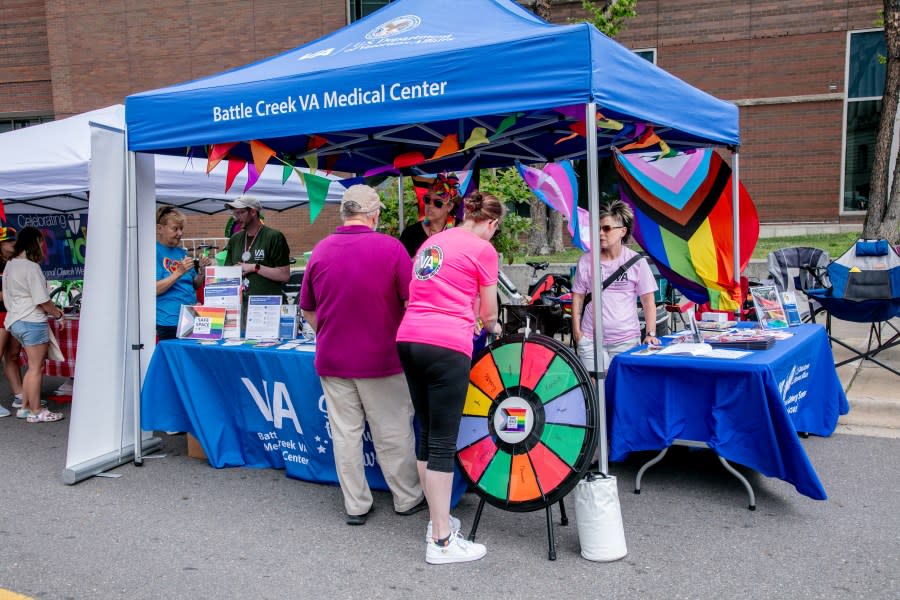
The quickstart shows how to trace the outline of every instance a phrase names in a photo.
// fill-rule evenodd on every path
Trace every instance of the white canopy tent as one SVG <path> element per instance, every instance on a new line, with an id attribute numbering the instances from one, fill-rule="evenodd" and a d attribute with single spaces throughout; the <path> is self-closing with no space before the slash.
<path id="1" fill-rule="evenodd" d="M 124 107 L 119 104 L 64 119 L 0 134 L 0 195 L 7 213 L 74 213 L 87 212 L 91 169 L 90 123 L 124 130 Z M 207 159 L 182 156 L 159 156 L 155 162 L 156 202 L 178 206 L 187 212 L 214 214 L 226 210 L 223 201 L 236 198 L 243 193 L 246 175 L 239 175 L 229 192 L 225 192 L 226 166 L 224 162 L 207 176 Z M 309 199 L 295 174 L 282 185 L 281 169 L 274 165 L 262 173 L 258 181 L 248 193 L 258 197 L 266 209 L 280 211 L 308 204 Z M 329 190 L 326 202 L 339 202 L 344 188 L 334 184 Z"/>
<path id="2" fill-rule="evenodd" d="M 155 322 L 155 290 L 151 287 L 135 294 L 137 270 L 150 271 L 156 243 L 152 227 L 138 249 L 134 230 L 125 224 L 129 211 L 124 184 L 125 161 L 93 161 L 98 153 L 124 158 L 124 106 L 116 105 L 60 120 L 0 134 L 0 198 L 8 215 L 29 214 L 87 213 L 89 222 L 84 289 L 96 290 L 82 308 L 79 331 L 78 356 L 64 481 L 71 484 L 133 459 L 135 438 L 141 436 L 143 453 L 158 448 L 160 441 L 148 432 L 136 434 L 133 404 L 139 390 L 138 375 L 125 360 L 127 354 L 123 345 L 128 327 L 136 328 L 138 317 L 152 327 Z M 229 193 L 225 193 L 226 163 L 206 175 L 207 160 L 182 156 L 161 156 L 141 161 L 141 173 L 156 184 L 142 188 L 147 221 L 152 223 L 155 203 L 173 204 L 186 212 L 212 214 L 227 210 L 223 203 L 242 194 L 247 177 L 239 174 Z M 295 174 L 282 185 L 280 168 L 271 165 L 248 193 L 258 197 L 266 210 L 281 211 L 310 203 Z M 344 188 L 332 175 L 326 202 L 339 202 Z M 143 343 L 153 345 L 152 335 Z"/>

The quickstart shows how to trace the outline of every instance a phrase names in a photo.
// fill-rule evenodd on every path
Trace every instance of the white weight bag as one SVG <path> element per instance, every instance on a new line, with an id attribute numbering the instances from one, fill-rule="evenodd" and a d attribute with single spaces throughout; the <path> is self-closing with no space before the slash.
<path id="1" fill-rule="evenodd" d="M 574 490 L 576 521 L 582 556 L 586 559 L 594 561 L 607 562 L 618 560 L 626 556 L 627 552 L 616 481 L 616 477 L 590 473 L 579 482 Z"/>

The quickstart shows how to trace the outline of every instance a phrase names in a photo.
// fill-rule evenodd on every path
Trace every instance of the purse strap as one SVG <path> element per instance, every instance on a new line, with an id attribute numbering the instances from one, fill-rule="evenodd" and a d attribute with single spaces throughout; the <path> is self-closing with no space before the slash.
<path id="1" fill-rule="evenodd" d="M 623 274 L 632 266 L 645 257 L 639 254 L 634 256 L 623 264 L 602 282 L 602 289 L 605 290 L 609 285 Z"/>

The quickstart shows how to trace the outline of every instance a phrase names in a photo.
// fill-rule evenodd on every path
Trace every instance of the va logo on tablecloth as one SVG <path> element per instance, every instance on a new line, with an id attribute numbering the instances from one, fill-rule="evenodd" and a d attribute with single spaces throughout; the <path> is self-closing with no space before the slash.
<path id="1" fill-rule="evenodd" d="M 265 394 L 265 399 L 250 379 L 242 376 L 241 380 L 253 399 L 260 412 L 266 420 L 273 423 L 276 429 L 281 429 L 285 418 L 292 422 L 297 433 L 303 436 L 303 431 L 286 386 L 283 382 L 275 381 L 272 387 L 272 393 L 270 397 L 268 384 L 264 380 L 262 387 Z"/>
<path id="2" fill-rule="evenodd" d="M 808 394 L 806 389 L 799 390 L 792 394 L 790 393 L 793 386 L 809 377 L 809 373 L 810 363 L 800 365 L 793 365 L 787 377 L 778 383 L 779 390 L 783 403 L 787 409 L 789 414 L 797 413 L 799 407 L 799 402 Z"/>

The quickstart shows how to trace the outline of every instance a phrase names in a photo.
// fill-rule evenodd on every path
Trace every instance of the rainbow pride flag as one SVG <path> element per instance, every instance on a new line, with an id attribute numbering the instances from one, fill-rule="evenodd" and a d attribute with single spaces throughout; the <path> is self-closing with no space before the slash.
<path id="1" fill-rule="evenodd" d="M 692 152 L 660 158 L 658 152 L 629 154 L 615 153 L 615 164 L 620 180 L 620 197 L 634 209 L 636 222 L 633 234 L 636 241 L 652 258 L 663 276 L 686 297 L 697 304 L 709 304 L 712 310 L 734 311 L 740 307 L 740 287 L 735 281 L 732 221 L 732 185 L 731 168 L 713 149 L 698 149 Z M 746 268 L 759 236 L 759 222 L 755 207 L 745 188 L 739 184 L 739 264 L 742 271 Z"/>

